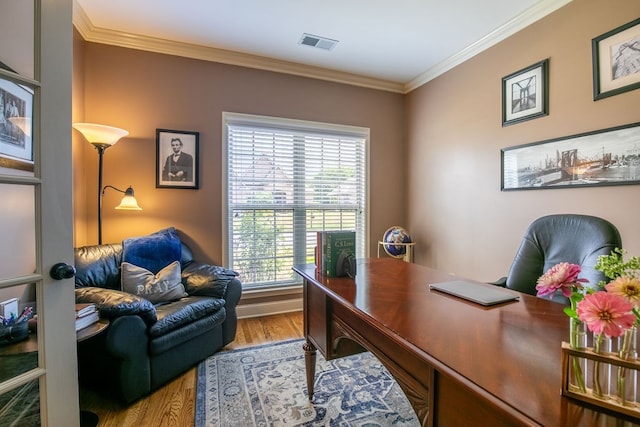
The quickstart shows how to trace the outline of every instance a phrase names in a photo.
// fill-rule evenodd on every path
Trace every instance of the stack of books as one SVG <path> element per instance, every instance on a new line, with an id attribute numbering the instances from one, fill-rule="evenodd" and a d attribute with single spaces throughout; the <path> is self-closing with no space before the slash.
<path id="1" fill-rule="evenodd" d="M 99 313 L 96 308 L 95 304 L 89 303 L 79 303 L 75 305 L 75 310 L 76 314 L 75 319 L 75 328 L 76 332 L 93 324 L 99 321 Z"/>
<path id="2" fill-rule="evenodd" d="M 356 271 L 356 236 L 354 231 L 335 230 L 333 231 L 321 231 L 317 233 L 316 262 L 316 266 L 321 275 L 328 277 L 355 277 Z"/>

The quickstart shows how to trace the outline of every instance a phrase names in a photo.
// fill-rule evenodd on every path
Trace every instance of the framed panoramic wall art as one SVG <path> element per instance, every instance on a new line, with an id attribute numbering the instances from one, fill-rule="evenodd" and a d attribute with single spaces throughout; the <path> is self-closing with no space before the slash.
<path id="1" fill-rule="evenodd" d="M 640 88 L 640 18 L 600 35 L 592 40 L 593 83 L 594 101 L 632 90 Z"/>
<path id="2" fill-rule="evenodd" d="M 631 124 L 506 148 L 501 150 L 502 165 L 501 176 L 501 191 L 513 190 L 540 189 L 592 186 L 606 186 L 632 184 L 640 184 L 640 122 Z"/>
<path id="3" fill-rule="evenodd" d="M 32 139 L 32 122 L 34 91 L 30 88 L 13 82 L 0 76 L 0 167 L 30 172 L 34 171 Z"/>
<path id="4" fill-rule="evenodd" d="M 199 176 L 198 163 L 199 133 L 195 132 L 161 129 L 156 129 L 156 188 L 168 188 L 199 189 Z"/>
<path id="5" fill-rule="evenodd" d="M 507 76 L 502 79 L 502 126 L 506 126 L 539 117 L 548 115 L 548 58 L 524 69 L 518 71 Z"/>

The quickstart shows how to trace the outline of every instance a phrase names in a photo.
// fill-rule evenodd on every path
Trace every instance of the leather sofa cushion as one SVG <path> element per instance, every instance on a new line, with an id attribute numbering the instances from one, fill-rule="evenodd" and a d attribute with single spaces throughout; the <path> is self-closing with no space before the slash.
<path id="1" fill-rule="evenodd" d="M 155 323 L 157 319 L 157 314 L 155 306 L 149 300 L 124 292 L 111 289 L 106 289 L 95 287 L 81 287 L 75 289 L 75 298 L 77 303 L 94 303 L 99 311 L 101 316 L 110 319 L 114 319 L 121 316 L 126 316 L 133 315 L 140 316 L 147 325 L 151 325 Z"/>
<path id="2" fill-rule="evenodd" d="M 193 296 L 189 296 L 176 301 L 156 305 L 157 322 L 150 327 L 149 334 L 152 339 L 166 334 L 174 330 L 219 311 L 225 304 L 225 300 L 217 298 Z"/>
<path id="3" fill-rule="evenodd" d="M 222 335 L 221 326 L 226 318 L 226 311 L 223 307 L 214 313 L 206 316 L 180 328 L 171 331 L 163 335 L 153 338 L 150 342 L 149 352 L 152 356 L 156 356 L 167 351 L 180 346 L 187 342 L 204 334 L 216 328 L 219 329 L 218 334 Z"/>
<path id="4" fill-rule="evenodd" d="M 75 256 L 74 263 L 76 268 L 75 283 L 76 288 L 85 287 L 96 287 L 119 290 L 121 289 L 120 276 L 120 267 L 122 260 L 122 244 L 106 244 L 104 245 L 98 245 L 86 246 L 75 249 Z"/>
<path id="5" fill-rule="evenodd" d="M 75 285 L 76 288 L 87 287 L 97 287 L 111 289 L 121 290 L 121 281 L 120 266 L 123 260 L 123 248 L 122 244 L 106 244 L 102 245 L 93 245 L 76 248 L 74 252 L 75 257 L 74 262 L 76 268 Z M 195 263 L 192 252 L 186 244 L 182 242 L 180 260 L 182 269 L 186 268 L 189 264 Z"/>
<path id="6" fill-rule="evenodd" d="M 188 294 L 194 296 L 208 296 L 218 298 L 224 298 L 226 293 L 228 284 L 238 276 L 237 272 L 220 266 L 205 264 L 199 262 L 193 261 L 183 268 L 182 273 L 182 281 Z"/>

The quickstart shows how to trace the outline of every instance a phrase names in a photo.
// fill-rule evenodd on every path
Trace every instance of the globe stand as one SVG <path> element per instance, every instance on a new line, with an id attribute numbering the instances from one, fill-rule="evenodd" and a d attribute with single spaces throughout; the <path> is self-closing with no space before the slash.
<path id="1" fill-rule="evenodd" d="M 394 258 L 402 259 L 406 262 L 413 262 L 413 259 L 415 242 L 404 243 L 386 242 L 382 241 L 378 241 L 377 257 L 380 258 L 380 248 L 382 247 L 387 255 Z M 403 254 L 396 256 L 390 254 L 385 248 L 389 246 L 404 246 L 405 250 Z"/>

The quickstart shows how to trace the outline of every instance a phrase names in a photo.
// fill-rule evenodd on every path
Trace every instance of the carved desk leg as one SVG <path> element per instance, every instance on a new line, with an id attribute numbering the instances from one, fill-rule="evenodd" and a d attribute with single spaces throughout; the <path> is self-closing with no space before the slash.
<path id="1" fill-rule="evenodd" d="M 315 346 L 308 341 L 303 344 L 303 348 L 305 352 L 305 361 L 306 375 L 308 397 L 311 401 L 313 396 L 314 390 L 315 376 L 316 364 L 316 350 Z"/>

